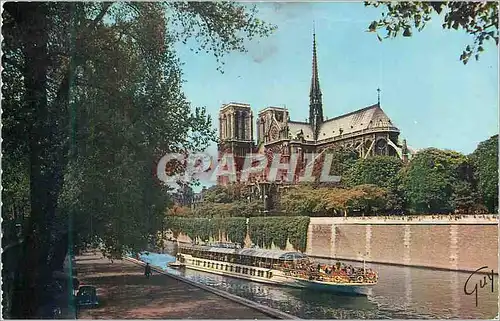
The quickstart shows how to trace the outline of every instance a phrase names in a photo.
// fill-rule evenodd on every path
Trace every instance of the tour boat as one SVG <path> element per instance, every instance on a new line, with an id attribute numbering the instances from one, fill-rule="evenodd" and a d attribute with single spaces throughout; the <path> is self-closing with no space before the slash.
<path id="1" fill-rule="evenodd" d="M 185 265 L 176 260 L 177 261 L 168 263 L 168 266 L 174 268 L 181 268 L 185 267 Z"/>
<path id="2" fill-rule="evenodd" d="M 368 295 L 372 287 L 377 284 L 378 274 L 370 269 L 348 267 L 346 272 L 346 268 L 341 268 L 340 263 L 329 267 L 313 262 L 307 255 L 297 252 L 251 248 L 240 248 L 236 245 L 231 243 L 218 243 L 207 245 L 197 245 L 191 244 L 179 245 L 174 265 L 177 267 L 181 266 L 190 269 L 243 279 L 256 282 L 300 288 L 305 288 L 361 295 Z"/>

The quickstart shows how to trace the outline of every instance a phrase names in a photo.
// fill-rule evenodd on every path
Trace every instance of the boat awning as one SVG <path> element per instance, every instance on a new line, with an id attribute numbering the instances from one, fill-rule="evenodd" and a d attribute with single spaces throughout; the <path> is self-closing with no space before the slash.
<path id="1" fill-rule="evenodd" d="M 287 260 L 297 260 L 302 259 L 307 257 L 306 255 L 299 252 L 287 251 L 276 250 L 260 249 L 250 248 L 236 249 L 217 247 L 212 247 L 195 245 L 184 247 L 190 249 L 210 252 L 214 253 L 229 254 L 244 256 L 257 257 L 266 259 Z"/>
<path id="2" fill-rule="evenodd" d="M 180 246 L 180 248 L 186 248 L 194 250 L 204 251 L 217 253 L 234 254 L 237 250 L 233 248 L 214 247 L 206 246 L 195 245 L 191 246 Z"/>
<path id="3" fill-rule="evenodd" d="M 307 257 L 304 254 L 297 252 L 282 251 L 278 250 L 256 249 L 250 248 L 241 249 L 238 253 L 240 255 L 257 257 L 281 260 L 296 260 L 301 259 Z"/>
<path id="4" fill-rule="evenodd" d="M 205 251 L 221 253 L 228 254 L 235 254 L 236 250 L 236 249 L 227 248 L 211 247 L 203 250 L 205 250 Z"/>

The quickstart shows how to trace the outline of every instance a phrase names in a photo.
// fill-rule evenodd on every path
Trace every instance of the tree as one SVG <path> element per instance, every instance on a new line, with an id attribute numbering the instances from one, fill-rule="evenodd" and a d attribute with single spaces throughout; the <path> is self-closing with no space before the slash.
<path id="1" fill-rule="evenodd" d="M 396 179 L 398 173 L 401 169 L 403 165 L 402 161 L 397 158 L 389 156 L 376 156 L 364 159 L 358 159 L 345 176 L 345 181 L 348 186 L 353 186 L 367 184 L 372 184 L 390 189 L 394 189 L 397 182 Z"/>
<path id="2" fill-rule="evenodd" d="M 455 213 L 459 213 L 468 214 L 472 212 L 475 208 L 477 203 L 478 197 L 476 192 L 474 188 L 471 183 L 464 181 L 457 181 L 453 186 L 453 191 L 451 197 L 451 206 L 455 211 Z"/>
<path id="3" fill-rule="evenodd" d="M 490 213 L 496 213 L 498 210 L 498 134 L 497 134 L 479 144 L 475 151 L 469 156 L 474 167 L 474 176 L 477 181 L 477 188 L 483 204 L 487 207 Z"/>
<path id="4" fill-rule="evenodd" d="M 207 189 L 204 195 L 204 202 L 221 203 L 231 203 L 233 199 L 229 193 L 228 188 L 219 185 L 215 185 Z"/>
<path id="5" fill-rule="evenodd" d="M 315 160 L 313 170 L 313 175 L 320 186 L 327 186 L 332 184 L 319 182 L 321 175 L 321 173 L 324 167 L 329 168 L 329 174 L 332 175 L 341 177 L 341 185 L 344 185 L 345 176 L 348 172 L 350 168 L 354 165 L 359 156 L 358 156 L 357 152 L 352 149 L 343 147 L 335 147 L 327 149 Z M 334 183 L 333 186 L 338 186 L 338 183 Z M 327 160 L 331 160 L 331 163 L 328 163 Z M 309 162 L 312 160 L 306 160 Z"/>
<path id="6" fill-rule="evenodd" d="M 404 192 L 412 212 L 423 213 L 430 212 L 437 213 L 450 212 L 454 210 L 454 203 L 453 194 L 459 195 L 463 195 L 463 188 L 472 180 L 469 161 L 467 157 L 457 152 L 432 148 L 419 151 L 412 159 L 408 167 L 403 169 L 403 180 Z"/>
<path id="7" fill-rule="evenodd" d="M 353 188 L 346 191 L 344 198 L 346 199 L 346 203 L 345 207 L 348 212 L 352 213 L 356 212 L 370 215 L 385 210 L 387 203 L 387 190 L 372 184 L 366 184 L 362 185 L 358 185 Z"/>
<path id="8" fill-rule="evenodd" d="M 306 216 L 314 215 L 318 212 L 326 212 L 324 201 L 324 192 L 328 189 L 322 188 L 315 188 L 309 185 L 299 185 L 283 193 L 280 199 L 280 209 L 286 213 L 292 213 L 295 215 L 308 215 Z"/>
<path id="9" fill-rule="evenodd" d="M 386 209 L 391 212 L 400 212 L 404 210 L 404 196 L 402 192 L 400 172 L 404 163 L 400 159 L 388 156 L 375 156 L 364 159 L 358 159 L 345 176 L 346 185 L 353 187 L 366 184 L 371 184 L 388 190 Z"/>
<path id="10" fill-rule="evenodd" d="M 439 1 L 431 2 L 383 2 L 367 1 L 364 5 L 377 7 L 382 6 L 386 8 L 386 11 L 382 13 L 382 18 L 377 21 L 373 21 L 368 28 L 370 32 L 375 32 L 383 27 L 386 32 L 385 38 L 393 38 L 398 36 L 402 33 L 403 37 L 410 37 L 414 28 L 419 31 L 423 30 L 428 22 L 432 19 L 443 19 L 442 27 L 445 29 L 452 29 L 457 30 L 462 29 L 473 37 L 474 41 L 472 45 L 467 45 L 459 59 L 465 64 L 469 61 L 470 57 L 474 55 L 477 61 L 484 50 L 486 42 L 494 42 L 498 47 L 498 2 L 460 2 L 456 1 L 444 2 Z M 383 38 L 377 35 L 381 42 Z"/>
<path id="11" fill-rule="evenodd" d="M 287 213 L 291 213 L 295 215 L 318 216 L 341 216 L 354 213 L 372 214 L 385 209 L 387 201 L 387 190 L 370 184 L 365 184 L 346 189 L 342 188 L 303 186 L 299 186 L 286 192 L 281 199 L 281 209 Z"/>
<path id="12" fill-rule="evenodd" d="M 244 51 L 244 39 L 267 35 L 273 28 L 255 18 L 255 11 L 239 4 L 221 3 L 34 3 L 11 2 L 4 5 L 4 83 L 12 84 L 4 88 L 5 133 L 11 135 L 2 146 L 3 154 L 22 167 L 21 172 L 30 174 L 28 180 L 6 178 L 10 182 L 29 182 L 29 217 L 25 226 L 23 251 L 18 255 L 22 264 L 18 270 L 16 295 L 11 313 L 14 318 L 36 317 L 43 298 L 43 287 L 50 279 L 51 270 L 62 266 L 68 243 L 84 241 L 94 232 L 103 237 L 108 250 L 122 252 L 130 247 L 136 248 L 151 235 L 169 201 L 164 191 L 157 187 L 151 174 L 152 160 L 168 152 L 203 149 L 213 138 L 209 119 L 203 109 L 192 110 L 181 90 L 180 62 L 175 55 L 173 45 L 176 40 L 193 38 L 200 46 L 220 59 L 225 53 L 234 50 Z M 140 214 L 146 212 L 146 224 Z M 69 235 L 62 234 L 66 229 L 70 226 Z"/>
<path id="13" fill-rule="evenodd" d="M 189 217 L 193 215 L 193 211 L 190 208 L 183 206 L 174 205 L 166 211 L 166 215 L 168 216 L 172 216 Z"/>

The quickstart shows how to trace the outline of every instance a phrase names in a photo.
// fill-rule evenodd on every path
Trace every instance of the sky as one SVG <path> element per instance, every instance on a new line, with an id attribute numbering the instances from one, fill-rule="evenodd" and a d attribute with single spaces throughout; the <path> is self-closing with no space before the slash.
<path id="1" fill-rule="evenodd" d="M 218 110 L 224 103 L 239 102 L 250 104 L 254 112 L 269 106 L 287 106 L 292 120 L 304 121 L 308 117 L 309 93 L 311 77 L 313 20 L 315 24 L 320 84 L 322 89 L 324 114 L 330 118 L 377 103 L 377 87 L 381 88 L 381 107 L 401 131 L 400 137 L 406 139 L 409 146 L 415 149 L 431 147 L 450 149 L 467 154 L 473 152 L 478 143 L 498 133 L 498 47 L 488 44 L 479 61 L 472 59 L 466 66 L 458 59 L 466 46 L 473 43 L 473 38 L 462 30 L 443 30 L 439 19 L 432 20 L 422 32 L 414 32 L 413 37 L 378 40 L 375 33 L 366 32 L 370 23 L 381 16 L 380 9 L 365 6 L 361 3 L 331 2 L 306 3 L 257 3 L 260 19 L 276 25 L 278 29 L 269 38 L 259 38 L 247 43 L 248 53 L 230 53 L 225 58 L 224 74 L 217 71 L 217 63 L 212 54 L 195 54 L 180 43 L 177 50 L 182 61 L 185 82 L 183 86 L 187 97 L 194 106 L 205 106 L 213 116 L 214 128 L 218 128 Z"/>

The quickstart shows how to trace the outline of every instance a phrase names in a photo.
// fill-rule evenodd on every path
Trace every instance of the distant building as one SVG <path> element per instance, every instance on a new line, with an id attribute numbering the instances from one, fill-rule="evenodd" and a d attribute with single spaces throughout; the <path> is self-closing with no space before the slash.
<path id="1" fill-rule="evenodd" d="M 400 142 L 399 137 L 400 131 L 382 109 L 380 103 L 380 95 L 377 103 L 330 119 L 325 119 L 323 111 L 322 94 L 319 81 L 315 33 L 313 36 L 312 75 L 309 97 L 309 117 L 307 121 L 291 121 L 288 109 L 281 107 L 268 107 L 259 111 L 255 123 L 257 135 L 257 142 L 254 141 L 254 117 L 253 112 L 249 104 L 239 103 L 230 103 L 222 106 L 219 113 L 219 127 L 220 143 L 218 147 L 219 154 L 232 153 L 236 160 L 237 171 L 241 170 L 243 157 L 250 153 L 279 153 L 286 155 L 298 153 L 303 165 L 309 161 L 304 159 L 304 153 L 312 153 L 319 154 L 326 149 L 338 147 L 350 148 L 357 152 L 359 156 L 364 158 L 376 155 L 385 155 L 398 157 L 406 161 L 409 155 L 406 141 Z M 217 183 L 225 184 L 228 177 L 221 177 Z"/>

